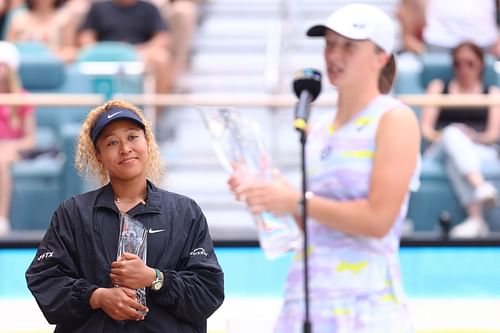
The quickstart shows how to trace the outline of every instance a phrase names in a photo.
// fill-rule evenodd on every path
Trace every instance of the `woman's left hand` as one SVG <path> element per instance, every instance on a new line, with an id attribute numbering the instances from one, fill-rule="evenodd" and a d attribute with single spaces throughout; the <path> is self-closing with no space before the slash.
<path id="1" fill-rule="evenodd" d="M 136 255 L 129 253 L 125 253 L 117 261 L 112 262 L 110 276 L 112 284 L 134 289 L 146 287 L 149 287 L 156 277 L 156 273 L 154 269 L 149 267 Z"/>

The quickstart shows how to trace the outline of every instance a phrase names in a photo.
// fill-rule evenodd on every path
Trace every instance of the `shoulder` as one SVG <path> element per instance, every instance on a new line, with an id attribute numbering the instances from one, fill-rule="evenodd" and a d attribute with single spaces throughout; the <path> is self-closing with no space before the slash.
<path id="1" fill-rule="evenodd" d="M 401 140 L 402 143 L 404 138 L 412 138 L 419 141 L 420 135 L 419 123 L 414 111 L 409 107 L 403 104 L 402 105 L 387 110 L 381 117 L 377 133 L 377 137 L 380 139 Z"/>
<path id="2" fill-rule="evenodd" d="M 18 29 L 23 28 L 27 25 L 26 24 L 30 23 L 31 18 L 30 13 L 28 10 L 23 10 L 18 12 L 13 15 L 11 19 L 10 26 L 12 28 Z"/>
<path id="3" fill-rule="evenodd" d="M 158 7 L 151 2 L 147 1 L 139 0 L 136 5 L 139 8 L 153 12 L 159 12 L 159 11 Z"/>
<path id="4" fill-rule="evenodd" d="M 407 124 L 411 124 L 414 123 L 418 125 L 418 121 L 414 111 L 409 107 L 405 105 L 400 105 L 402 106 L 397 106 L 388 110 L 382 115 L 381 119 L 381 123 Z"/>
<path id="5" fill-rule="evenodd" d="M 102 187 L 97 189 L 87 192 L 76 195 L 69 198 L 63 201 L 58 208 L 66 211 L 76 211 L 74 210 L 87 211 L 92 209 L 95 205 L 98 195 L 103 192 L 104 187 Z"/>
<path id="6" fill-rule="evenodd" d="M 185 213 L 189 211 L 195 214 L 201 214 L 201 209 L 195 200 L 185 195 L 180 194 L 156 187 L 154 190 L 156 194 L 160 199 L 160 203 L 162 207 L 170 211 L 173 210 L 177 212 L 181 212 Z"/>
<path id="7" fill-rule="evenodd" d="M 385 137 L 395 135 L 406 135 L 411 133 L 407 131 L 415 131 L 419 132 L 419 123 L 416 115 L 413 109 L 399 100 L 391 96 L 384 96 L 385 102 L 380 105 L 383 110 L 381 113 L 379 124 L 377 132 L 377 136 L 383 136 Z"/>
<path id="8" fill-rule="evenodd" d="M 111 1 L 96 1 L 98 2 L 93 2 L 90 8 L 89 13 L 89 14 L 92 13 L 94 14 L 98 12 L 105 12 L 116 9 L 117 8 L 115 4 Z"/>

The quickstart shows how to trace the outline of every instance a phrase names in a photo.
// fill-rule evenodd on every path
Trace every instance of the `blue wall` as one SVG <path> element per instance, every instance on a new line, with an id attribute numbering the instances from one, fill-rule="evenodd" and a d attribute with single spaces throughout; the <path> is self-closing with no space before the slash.
<path id="1" fill-rule="evenodd" d="M 410 247 L 401 249 L 401 261 L 403 277 L 407 294 L 412 298 L 500 298 L 500 247 L 435 248 L 425 247 Z M 278 297 L 282 295 L 288 265 L 291 259 L 291 254 L 273 261 L 267 260 L 258 248 L 216 248 L 217 255 L 225 273 L 226 297 Z M 24 272 L 35 254 L 35 249 L 1 249 L 0 254 L 0 298 L 30 298 L 31 296 L 26 286 Z"/>

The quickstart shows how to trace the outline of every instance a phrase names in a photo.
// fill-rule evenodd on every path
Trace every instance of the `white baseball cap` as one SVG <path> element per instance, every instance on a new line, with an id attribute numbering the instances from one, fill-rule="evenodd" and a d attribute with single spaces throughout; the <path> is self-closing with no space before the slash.
<path id="1" fill-rule="evenodd" d="M 4 63 L 8 65 L 12 69 L 17 71 L 18 68 L 20 63 L 20 55 L 18 49 L 12 43 L 4 41 L 0 41 L 0 63 Z"/>
<path id="2" fill-rule="evenodd" d="M 343 6 L 334 11 L 327 19 L 325 23 L 321 24 L 315 25 L 308 29 L 307 35 L 313 37 L 324 36 L 327 28 L 347 38 L 355 40 L 369 40 L 386 52 L 390 54 L 394 51 L 395 43 L 395 37 L 396 33 L 394 24 L 391 18 L 382 10 L 372 5 L 355 3 Z"/>

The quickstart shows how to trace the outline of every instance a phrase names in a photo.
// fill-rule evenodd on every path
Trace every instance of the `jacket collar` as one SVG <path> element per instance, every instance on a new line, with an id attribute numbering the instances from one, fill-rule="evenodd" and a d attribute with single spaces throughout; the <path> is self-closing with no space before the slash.
<path id="1" fill-rule="evenodd" d="M 147 190 L 146 205 L 137 205 L 136 207 L 132 208 L 130 212 L 134 214 L 134 215 L 146 213 L 162 213 L 161 206 L 161 198 L 160 189 L 155 185 L 151 181 L 147 180 Z M 99 190 L 96 198 L 95 207 L 98 208 L 105 208 L 110 209 L 119 213 L 119 211 L 116 206 L 114 202 L 114 197 L 112 187 L 110 182 Z"/>

